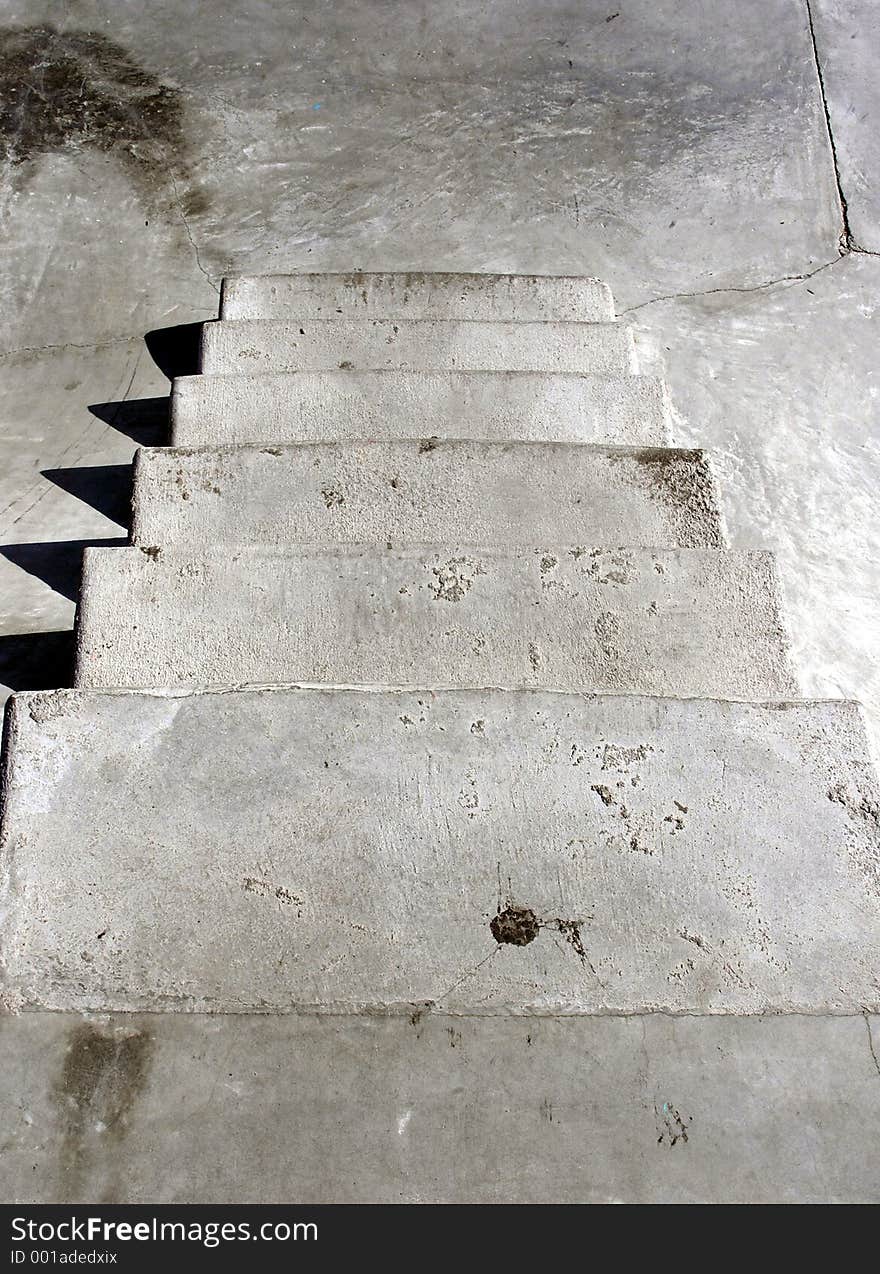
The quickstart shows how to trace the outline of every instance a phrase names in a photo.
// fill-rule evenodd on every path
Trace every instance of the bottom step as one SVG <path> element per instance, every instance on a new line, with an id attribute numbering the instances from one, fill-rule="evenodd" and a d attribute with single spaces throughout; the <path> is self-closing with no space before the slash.
<path id="1" fill-rule="evenodd" d="M 643 1012 L 878 1011 L 880 1000 L 873 957 L 880 925 L 878 794 L 857 706 L 837 703 L 763 705 L 638 697 L 590 697 L 534 691 L 388 692 L 276 689 L 190 694 L 71 691 L 15 696 L 10 705 L 3 827 L 6 909 L 2 948 L 7 1000 L 53 1009 L 266 1011 L 317 1008 L 412 1014 L 428 1004 L 466 1014 Z"/>
<path id="2" fill-rule="evenodd" d="M 872 1051 L 880 1051 L 880 1020 L 858 1017 L 722 1017 L 462 1018 L 428 1014 L 420 1018 L 152 1015 L 86 1021 L 73 1015 L 30 1013 L 5 1020 L 0 1035 L 0 1197 L 9 1202 L 217 1203 L 450 1202 L 474 1203 L 697 1202 L 880 1202 L 880 1084 Z"/>

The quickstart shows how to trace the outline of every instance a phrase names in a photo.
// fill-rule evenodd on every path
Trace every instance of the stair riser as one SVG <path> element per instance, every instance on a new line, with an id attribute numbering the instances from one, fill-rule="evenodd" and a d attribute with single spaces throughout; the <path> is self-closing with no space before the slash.
<path id="1" fill-rule="evenodd" d="M 627 543 L 671 547 L 723 547 L 724 534 L 710 471 L 701 452 L 607 449 L 558 444 L 378 443 L 212 448 L 201 450 L 144 449 L 136 457 L 133 509 L 133 543 L 145 546 L 279 545 L 292 543 L 469 544 L 496 547 L 550 544 L 591 545 Z"/>
<path id="2" fill-rule="evenodd" d="M 798 691 L 789 667 L 770 556 L 762 553 L 726 553 L 713 550 L 534 550 L 517 554 L 487 554 L 447 546 L 443 550 L 221 551 L 192 556 L 176 551 L 87 549 L 78 617 L 78 686 L 145 686 L 292 682 L 348 684 L 537 686 L 552 689 L 751 698 L 791 697 Z"/>
<path id="3" fill-rule="evenodd" d="M 171 444 L 189 446 L 257 442 L 292 442 L 363 438 L 423 438 L 429 436 L 502 440 L 564 441 L 626 445 L 660 445 L 668 440 L 670 409 L 663 382 L 653 377 L 575 376 L 517 372 L 376 372 L 334 371 L 257 376 L 191 376 L 176 379 L 171 398 Z"/>
<path id="4" fill-rule="evenodd" d="M 200 369 L 202 373 L 262 373 L 345 369 L 458 370 L 502 370 L 586 374 L 630 374 L 637 371 L 631 330 L 614 324 L 512 323 L 356 320 L 310 321 L 304 318 L 290 323 L 212 322 L 203 326 Z"/>
<path id="5" fill-rule="evenodd" d="M 614 311 L 610 288 L 599 280 L 568 277 L 413 273 L 396 274 L 366 273 L 226 278 L 222 289 L 220 318 L 281 320 L 292 317 L 314 319 L 344 317 L 402 320 L 439 319 L 523 321 L 603 321 L 613 319 Z"/>
<path id="6" fill-rule="evenodd" d="M 0 1192 L 6 1202 L 85 1203 L 121 1197 L 129 1203 L 398 1203 L 777 1202 L 877 1201 L 878 1082 L 868 1046 L 868 1030 L 880 1039 L 880 1020 L 858 1017 L 639 1017 L 473 1018 L 419 1012 L 416 1005 L 409 1017 L 135 1014 L 86 1019 L 77 1015 L 32 1013 L 5 1017 L 0 1035 L 0 1081 L 5 1120 Z M 118 1126 L 121 1096 L 125 1102 L 124 1136 L 107 1134 Z"/>

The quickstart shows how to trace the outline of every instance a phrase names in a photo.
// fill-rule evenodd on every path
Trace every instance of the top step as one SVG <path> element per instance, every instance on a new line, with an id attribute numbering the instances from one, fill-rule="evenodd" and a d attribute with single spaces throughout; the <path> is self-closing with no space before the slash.
<path id="1" fill-rule="evenodd" d="M 226 278 L 223 282 L 220 306 L 220 319 L 313 320 L 318 318 L 465 319 L 520 321 L 606 321 L 614 318 L 613 298 L 607 285 L 597 279 L 532 275 L 437 273 L 368 273 L 357 272 Z"/>

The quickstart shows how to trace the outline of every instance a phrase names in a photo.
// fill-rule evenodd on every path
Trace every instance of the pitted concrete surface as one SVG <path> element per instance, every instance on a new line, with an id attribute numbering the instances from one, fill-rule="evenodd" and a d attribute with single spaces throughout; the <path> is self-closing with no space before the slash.
<path id="1" fill-rule="evenodd" d="M 609 374 L 629 374 L 637 371 L 632 333 L 626 326 L 610 323 L 546 323 L 368 319 L 341 318 L 306 322 L 206 322 L 202 332 L 200 370 L 204 373 L 271 373 L 341 369 L 368 370 L 385 368 L 416 371 L 449 369 Z"/>
<path id="2" fill-rule="evenodd" d="M 132 541 L 142 546 L 367 542 L 380 543 L 474 544 L 483 546 L 637 544 L 677 547 L 722 547 L 726 542 L 711 471 L 703 452 L 663 449 L 607 448 L 566 444 L 460 442 L 428 439 L 415 441 L 141 450 L 136 461 L 132 513 Z"/>
<path id="3" fill-rule="evenodd" d="M 309 1008 L 412 1013 L 423 1003 L 463 1014 L 877 1012 L 876 954 L 880 917 L 878 792 L 857 707 L 843 703 L 763 705 L 621 696 L 586 697 L 530 691 L 374 692 L 292 689 L 187 694 L 66 691 L 12 699 L 4 823 L 6 916 L 1 949 L 7 1002 L 60 1010 L 279 1011 Z"/>
<path id="4" fill-rule="evenodd" d="M 208 550 L 196 555 L 177 549 L 86 549 L 78 628 L 77 685 L 119 687 L 290 682 L 440 686 L 535 686 L 563 690 L 754 698 L 797 696 L 779 610 L 775 576 L 769 554 L 697 550 L 551 548 L 485 553 L 464 548 L 392 549 L 355 547 L 338 549 Z"/>
<path id="5" fill-rule="evenodd" d="M 221 291 L 220 319 L 305 320 L 342 317 L 392 319 L 447 319 L 517 321 L 592 322 L 613 320 L 614 310 L 610 287 L 600 280 L 571 277 L 410 272 L 405 274 L 359 273 L 226 278 Z"/>
<path id="6" fill-rule="evenodd" d="M 662 379 L 644 376 L 582 376 L 519 372 L 382 372 L 339 371 L 269 375 L 181 376 L 174 381 L 170 407 L 172 445 L 185 446 L 263 442 L 329 441 L 334 439 L 427 437 L 587 442 L 617 445 L 659 445 L 668 442 L 671 409 Z"/>
<path id="7" fill-rule="evenodd" d="M 0 1191 L 8 1202 L 278 1202 L 801 1202 L 880 1202 L 880 1085 L 875 1057 L 880 1045 L 880 1018 L 793 1016 L 746 1018 L 593 1017 L 467 1018 L 430 1013 L 402 1017 L 274 1015 L 143 1015 L 85 1018 L 70 1014 L 27 1013 L 5 1021 L 0 1037 L 0 1068 L 5 1086 Z"/>

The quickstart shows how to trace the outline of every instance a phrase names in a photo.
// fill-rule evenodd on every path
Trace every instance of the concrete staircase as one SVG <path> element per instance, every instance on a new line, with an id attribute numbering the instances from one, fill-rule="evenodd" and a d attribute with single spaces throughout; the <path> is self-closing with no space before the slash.
<path id="1" fill-rule="evenodd" d="M 76 688 L 10 700 L 4 750 L 3 1055 L 11 1113 L 0 1174 L 6 1198 L 52 1200 L 852 1200 L 878 1197 L 880 989 L 880 803 L 857 706 L 797 700 L 770 554 L 729 550 L 707 457 L 668 446 L 669 405 L 661 382 L 637 375 L 632 334 L 615 322 L 609 289 L 593 280 L 420 274 L 303 276 L 226 281 L 219 322 L 205 325 L 201 374 L 175 383 L 171 447 L 137 455 L 131 547 L 87 551 L 78 619 Z"/>

